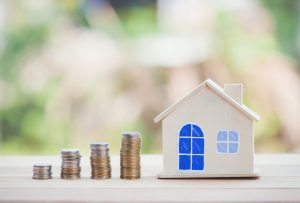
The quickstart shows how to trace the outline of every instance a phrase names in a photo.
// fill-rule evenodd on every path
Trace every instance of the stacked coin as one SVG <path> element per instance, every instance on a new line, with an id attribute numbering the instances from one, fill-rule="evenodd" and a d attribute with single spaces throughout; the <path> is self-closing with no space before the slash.
<path id="1" fill-rule="evenodd" d="M 42 179 L 40 180 L 51 179 L 52 177 L 52 171 L 51 173 L 52 166 L 49 164 L 36 164 L 34 165 L 33 166 L 33 179 Z"/>
<path id="2" fill-rule="evenodd" d="M 120 153 L 120 161 L 121 171 L 120 178 L 123 179 L 139 179 L 141 175 L 140 157 L 141 145 L 141 136 L 139 132 L 125 132 L 127 133 L 123 133 L 122 142 Z"/>
<path id="3" fill-rule="evenodd" d="M 63 149 L 61 152 L 62 157 L 61 174 L 61 178 L 64 179 L 79 179 L 80 177 L 80 170 L 81 172 L 80 163 L 80 157 L 81 157 L 78 149 Z"/>
<path id="4" fill-rule="evenodd" d="M 104 142 L 98 142 L 90 144 L 91 150 L 91 156 L 90 158 L 92 171 L 91 169 L 91 178 L 94 179 L 107 179 L 111 178 L 111 168 L 109 152 L 109 144 Z"/>

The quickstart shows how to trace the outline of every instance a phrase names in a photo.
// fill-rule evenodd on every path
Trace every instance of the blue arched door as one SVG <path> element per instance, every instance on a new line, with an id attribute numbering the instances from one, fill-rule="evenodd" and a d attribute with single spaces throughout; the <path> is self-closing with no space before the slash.
<path id="1" fill-rule="evenodd" d="M 189 123 L 189 124 L 184 125 L 181 129 L 179 133 L 179 155 L 178 159 L 179 161 L 179 166 L 178 166 L 180 171 L 203 171 L 204 169 L 204 164 L 205 160 L 204 149 L 205 145 L 204 134 L 201 128 L 197 125 Z"/>

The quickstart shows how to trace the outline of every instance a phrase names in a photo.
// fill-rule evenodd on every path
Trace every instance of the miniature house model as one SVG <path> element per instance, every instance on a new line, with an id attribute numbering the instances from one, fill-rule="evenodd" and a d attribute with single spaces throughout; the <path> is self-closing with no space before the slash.
<path id="1" fill-rule="evenodd" d="M 259 116 L 243 104 L 243 90 L 241 84 L 225 84 L 224 89 L 213 81 L 208 79 L 184 97 L 161 113 L 153 120 L 156 122 L 162 121 L 163 153 L 163 161 L 164 165 L 162 173 L 157 176 L 160 178 L 198 178 L 221 177 L 256 177 L 257 175 L 254 170 L 254 138 L 253 121 L 259 121 Z"/>

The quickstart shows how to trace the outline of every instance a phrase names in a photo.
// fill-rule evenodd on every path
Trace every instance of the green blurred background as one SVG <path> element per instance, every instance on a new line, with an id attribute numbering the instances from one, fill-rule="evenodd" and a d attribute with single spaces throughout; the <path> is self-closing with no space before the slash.
<path id="1" fill-rule="evenodd" d="M 156 0 L 109 0 L 41 0 L 0 0 L 0 154 L 57 154 L 61 148 L 74 147 L 88 154 L 90 141 L 110 141 L 113 154 L 118 153 L 122 131 L 141 131 L 143 138 L 143 153 L 161 153 L 161 125 L 153 123 L 152 118 L 207 78 L 211 78 L 221 85 L 225 83 L 244 83 L 244 102 L 261 116 L 261 121 L 255 125 L 256 152 L 300 152 L 300 79 L 299 75 L 300 33 L 300 0 L 271 0 L 267 1 L 247 0 L 211 0 Z"/>

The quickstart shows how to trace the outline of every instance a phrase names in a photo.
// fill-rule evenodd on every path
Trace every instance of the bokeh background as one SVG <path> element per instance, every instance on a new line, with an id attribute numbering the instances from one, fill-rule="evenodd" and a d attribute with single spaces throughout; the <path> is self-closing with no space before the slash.
<path id="1" fill-rule="evenodd" d="M 300 152 L 300 79 L 299 75 L 300 35 L 300 0 L 234 0 L 230 1 L 224 0 L 97 0 L 0 0 L 0 154 L 58 154 L 60 149 L 70 147 L 78 148 L 87 154 L 89 150 L 89 143 L 96 140 L 111 142 L 112 153 L 118 153 L 122 131 L 141 131 L 143 138 L 143 153 L 161 153 L 161 124 L 153 124 L 153 118 L 163 110 L 207 78 L 211 78 L 221 85 L 225 83 L 244 83 L 244 102 L 263 118 L 255 126 L 256 152 Z"/>

